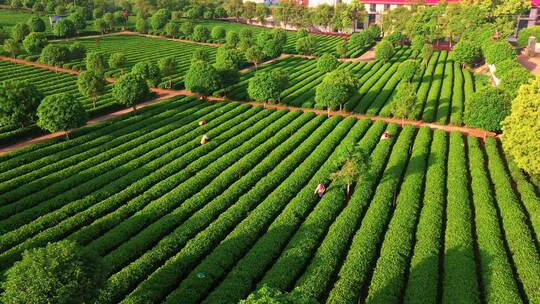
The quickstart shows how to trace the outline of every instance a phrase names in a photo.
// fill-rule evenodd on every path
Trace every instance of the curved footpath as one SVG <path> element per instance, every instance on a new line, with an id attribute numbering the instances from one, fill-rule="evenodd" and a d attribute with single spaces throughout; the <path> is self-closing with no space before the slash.
<path id="1" fill-rule="evenodd" d="M 262 105 L 266 108 L 279 110 L 286 109 L 292 111 L 300 110 L 306 112 L 311 112 L 320 115 L 325 115 L 329 114 L 331 116 L 338 115 L 346 117 L 354 117 L 358 119 L 369 119 L 373 121 L 383 121 L 389 123 L 396 123 L 402 125 L 412 125 L 418 127 L 427 127 L 437 130 L 442 130 L 446 132 L 460 132 L 470 136 L 484 139 L 488 137 L 492 137 L 499 138 L 498 134 L 480 129 L 470 128 L 462 126 L 444 125 L 414 120 L 407 120 L 389 117 L 373 116 L 343 111 L 330 111 L 307 108 L 295 107 L 279 104 L 275 105 L 271 104 L 264 104 L 257 102 L 227 100 L 221 97 L 209 97 L 207 101 L 215 101 L 234 102 L 256 106 Z M 138 109 L 170 98 L 176 96 L 198 96 L 192 92 L 187 90 L 174 90 L 153 88 L 150 90 L 158 95 L 156 98 L 137 105 Z M 0 149 L 0 155 L 33 144 L 65 135 L 64 130 L 50 134 L 36 137 L 18 142 Z M 79 71 L 61 68 L 24 60 L 0 56 L 0 60 L 9 61 L 13 62 L 70 74 L 75 75 L 81 74 Z M 122 110 L 96 117 L 88 121 L 86 125 L 92 125 L 104 121 L 115 118 L 133 111 L 132 107 Z M 108 78 L 107 81 L 114 82 L 114 79 Z"/>

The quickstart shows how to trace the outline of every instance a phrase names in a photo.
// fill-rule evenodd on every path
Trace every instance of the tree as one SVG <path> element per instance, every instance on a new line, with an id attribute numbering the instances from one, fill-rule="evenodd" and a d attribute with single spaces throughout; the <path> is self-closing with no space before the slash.
<path id="1" fill-rule="evenodd" d="M 255 74 L 255 76 L 250 79 L 248 85 L 248 94 L 251 99 L 256 101 L 265 103 L 270 102 L 276 103 L 280 101 L 280 96 L 283 91 L 286 87 L 288 82 L 288 78 L 286 74 L 279 70 L 274 70 L 270 72 L 264 71 L 260 71 Z"/>
<path id="2" fill-rule="evenodd" d="M 256 7 L 256 3 L 249 1 L 245 1 L 242 10 L 242 17 L 248 20 L 249 21 L 254 18 L 255 18 Z"/>
<path id="3" fill-rule="evenodd" d="M 204 61 L 208 62 L 210 60 L 210 56 L 209 52 L 205 49 L 199 48 L 200 49 L 195 49 L 195 50 L 192 55 L 191 61 Z"/>
<path id="4" fill-rule="evenodd" d="M 266 19 L 270 12 L 268 7 L 265 4 L 261 3 L 257 3 L 256 5 L 255 16 L 256 20 L 261 23 L 264 24 L 266 20 Z"/>
<path id="5" fill-rule="evenodd" d="M 375 25 L 370 25 L 368 29 L 366 31 L 369 33 L 373 40 L 375 40 L 381 36 L 381 29 L 378 25 L 374 24 Z"/>
<path id="6" fill-rule="evenodd" d="M 30 33 L 30 29 L 28 25 L 23 23 L 19 23 L 14 26 L 11 31 L 11 35 L 12 39 L 14 39 L 18 42 L 22 42 L 26 36 Z"/>
<path id="7" fill-rule="evenodd" d="M 45 22 L 39 17 L 37 16 L 33 16 L 28 20 L 27 24 L 31 32 L 44 32 L 46 28 Z"/>
<path id="8" fill-rule="evenodd" d="M 0 300 L 5 304 L 28 303 L 89 303 L 93 301 L 99 288 L 103 285 L 105 279 L 103 275 L 101 259 L 98 254 L 91 252 L 72 241 L 65 240 L 57 243 L 49 243 L 44 247 L 27 250 L 22 255 L 22 259 L 14 264 L 6 273 L 5 281 L 2 286 L 5 291 Z M 33 282 L 27 279 L 33 277 Z"/>
<path id="9" fill-rule="evenodd" d="M 351 152 L 350 150 L 348 156 L 344 164 L 340 170 L 331 174 L 330 176 L 330 180 L 339 187 L 345 187 L 346 191 L 346 196 L 349 198 L 351 194 L 351 186 L 357 182 L 361 176 L 367 176 L 369 173 L 369 154 L 363 149 L 359 145 Z"/>
<path id="10" fill-rule="evenodd" d="M 108 62 L 109 67 L 113 69 L 121 69 L 122 74 L 126 63 L 126 58 L 124 54 L 120 52 L 117 52 L 110 55 Z"/>
<path id="11" fill-rule="evenodd" d="M 150 91 L 146 81 L 140 75 L 133 73 L 129 73 L 121 76 L 118 80 L 113 86 L 112 93 L 117 103 L 133 108 L 134 112 L 136 112 L 136 103 L 142 101 L 150 96 Z"/>
<path id="12" fill-rule="evenodd" d="M 9 53 L 13 57 L 14 57 L 21 52 L 21 45 L 17 40 L 13 39 L 6 39 L 4 42 L 3 48 L 5 52 Z"/>
<path id="13" fill-rule="evenodd" d="M 55 9 L 54 10 L 55 15 L 57 15 L 61 16 L 65 15 L 67 11 L 65 7 L 66 6 L 64 6 L 60 4 L 61 5 L 56 5 Z"/>
<path id="14" fill-rule="evenodd" d="M 114 29 L 116 22 L 116 21 L 113 14 L 109 12 L 110 13 L 105 13 L 102 18 L 105 23 L 107 27 L 108 31 L 112 31 Z"/>
<path id="15" fill-rule="evenodd" d="M 296 34 L 296 38 L 298 39 L 303 38 L 308 36 L 309 34 L 308 30 L 305 28 L 301 28 L 297 30 Z"/>
<path id="16" fill-rule="evenodd" d="M 314 37 L 310 35 L 311 36 L 304 37 L 297 40 L 295 48 L 298 53 L 304 55 L 310 55 L 314 53 L 316 49 L 317 45 L 317 41 Z"/>
<path id="17" fill-rule="evenodd" d="M 271 31 L 272 38 L 273 38 L 277 43 L 282 49 L 287 43 L 288 37 L 286 31 L 282 29 L 278 28 L 276 28 Z"/>
<path id="18" fill-rule="evenodd" d="M 86 20 L 85 16 L 81 13 L 80 12 L 76 12 L 69 15 L 69 21 L 70 19 L 73 23 L 77 32 L 79 33 L 86 28 Z"/>
<path id="19" fill-rule="evenodd" d="M 38 15 L 38 16 L 44 11 L 44 7 L 42 3 L 38 2 L 37 2 L 33 5 L 32 9 L 32 13 Z"/>
<path id="20" fill-rule="evenodd" d="M 8 34 L 4 29 L 0 27 L 0 45 L 4 45 L 3 44 L 6 39 L 8 39 L 9 35 Z"/>
<path id="21" fill-rule="evenodd" d="M 86 55 L 86 47 L 80 42 L 75 42 L 69 46 L 69 52 L 68 50 L 70 60 L 82 60 Z"/>
<path id="22" fill-rule="evenodd" d="M 159 32 L 160 32 L 169 21 L 170 17 L 170 12 L 166 9 L 159 9 L 150 19 L 150 23 L 154 31 Z"/>
<path id="23" fill-rule="evenodd" d="M 48 44 L 42 51 L 40 57 L 40 62 L 44 64 L 56 66 L 62 66 L 69 58 L 69 49 L 63 45 L 55 44 Z"/>
<path id="24" fill-rule="evenodd" d="M 253 32 L 249 29 L 245 28 L 240 31 L 239 37 L 239 41 L 237 47 L 241 50 L 245 51 L 255 45 L 255 40 L 253 34 Z"/>
<path id="25" fill-rule="evenodd" d="M 336 52 L 339 57 L 339 58 L 343 58 L 347 57 L 348 51 L 348 45 L 347 41 L 343 41 L 345 40 L 341 41 L 336 45 Z"/>
<path id="26" fill-rule="evenodd" d="M 384 40 L 390 41 L 394 46 L 399 46 L 402 40 L 406 38 L 405 37 L 401 32 L 392 32 L 392 33 L 386 36 L 385 36 Z"/>
<path id="27" fill-rule="evenodd" d="M 320 72 L 327 73 L 337 69 L 340 63 L 334 55 L 329 53 L 324 53 L 317 61 L 317 66 Z"/>
<path id="28" fill-rule="evenodd" d="M 238 34 L 234 31 L 228 31 L 226 35 L 226 44 L 227 46 L 235 48 L 238 44 L 239 42 L 239 38 Z"/>
<path id="29" fill-rule="evenodd" d="M 57 21 L 53 29 L 53 34 L 58 37 L 63 37 L 63 38 L 75 36 L 76 32 L 76 28 L 74 23 L 69 19 L 62 19 Z"/>
<path id="30" fill-rule="evenodd" d="M 349 43 L 351 47 L 355 50 L 360 50 L 370 45 L 375 41 L 367 31 L 361 31 L 363 32 L 353 33 L 349 39 Z"/>
<path id="31" fill-rule="evenodd" d="M 412 51 L 412 57 L 416 59 L 421 53 L 423 48 L 425 44 L 425 38 L 421 36 L 416 36 L 412 38 L 410 47 Z"/>
<path id="32" fill-rule="evenodd" d="M 164 31 L 166 36 L 174 38 L 178 37 L 180 33 L 180 26 L 177 22 L 171 21 L 165 25 Z"/>
<path id="33" fill-rule="evenodd" d="M 330 110 L 334 110 L 339 106 L 340 111 L 344 103 L 352 97 L 357 87 L 357 83 L 350 71 L 342 69 L 338 69 L 326 75 L 316 89 L 316 93 L 315 100 L 318 107 L 326 107 L 328 110 L 328 115 L 330 115 Z"/>
<path id="34" fill-rule="evenodd" d="M 23 127 L 34 121 L 36 116 L 36 111 L 39 104 L 43 97 L 35 85 L 27 81 L 5 80 L 7 81 L 0 82 L 0 126 L 15 125 Z"/>
<path id="35" fill-rule="evenodd" d="M 517 54 L 514 47 L 510 43 L 506 41 L 499 41 L 495 42 L 491 42 L 487 44 L 484 48 L 483 52 L 487 63 L 490 64 L 496 64 L 505 60 L 515 58 Z"/>
<path id="36" fill-rule="evenodd" d="M 94 110 L 96 107 L 96 103 L 97 97 L 105 93 L 106 91 L 106 87 L 107 83 L 103 75 L 91 70 L 88 71 L 84 71 L 78 76 L 77 83 L 79 91 L 83 95 L 88 97 L 92 100 Z"/>
<path id="37" fill-rule="evenodd" d="M 499 85 L 499 88 L 506 92 L 512 99 L 516 97 L 519 89 L 522 85 L 527 83 L 533 78 L 534 78 L 532 74 L 526 69 L 520 66 L 521 67 L 516 67 L 509 70 L 503 73 L 502 72 L 503 76 Z M 497 66 L 497 70 L 500 68 Z"/>
<path id="38" fill-rule="evenodd" d="M 182 22 L 180 29 L 184 36 L 190 36 L 192 35 L 194 30 L 194 26 L 192 22 L 188 21 L 183 23 Z"/>
<path id="39" fill-rule="evenodd" d="M 205 42 L 209 39 L 210 35 L 208 28 L 202 25 L 197 25 L 194 29 L 192 36 L 192 39 L 195 41 L 201 42 Z"/>
<path id="40" fill-rule="evenodd" d="M 216 69 L 206 61 L 202 61 L 192 61 L 189 69 L 184 78 L 185 87 L 192 92 L 197 93 L 204 97 L 208 96 L 218 89 L 220 83 L 218 78 Z"/>
<path id="41" fill-rule="evenodd" d="M 225 29 L 221 26 L 216 26 L 212 28 L 211 35 L 212 39 L 218 40 L 222 40 L 225 38 L 226 34 L 226 33 Z"/>
<path id="42" fill-rule="evenodd" d="M 465 124 L 471 127 L 480 128 L 489 131 L 500 131 L 502 121 L 510 114 L 511 108 L 511 98 L 508 94 L 501 90 L 490 86 L 484 86 L 472 95 L 466 107 L 464 115 L 464 120 Z"/>
<path id="43" fill-rule="evenodd" d="M 430 44 L 425 43 L 423 47 L 421 53 L 422 58 L 422 62 L 423 66 L 427 66 L 428 63 L 430 59 L 433 54 L 433 46 Z"/>
<path id="44" fill-rule="evenodd" d="M 23 45 L 26 51 L 31 54 L 39 54 L 43 48 L 44 48 L 47 43 L 47 37 L 44 33 L 40 32 L 33 32 L 28 35 L 24 38 Z"/>
<path id="45" fill-rule="evenodd" d="M 464 66 L 468 65 L 469 66 L 478 60 L 481 56 L 481 51 L 476 44 L 468 40 L 464 40 L 459 41 L 454 48 L 453 52 L 454 60 L 458 62 Z"/>
<path id="46" fill-rule="evenodd" d="M 385 63 L 389 60 L 390 60 L 393 55 L 395 51 L 394 47 L 391 42 L 387 41 L 388 40 L 384 40 L 382 41 L 376 45 L 375 50 L 375 58 L 383 63 Z"/>
<path id="47" fill-rule="evenodd" d="M 243 8 L 243 1 L 241 0 L 226 0 L 223 5 L 224 8 L 229 16 L 232 17 L 236 18 L 238 22 L 242 14 Z"/>
<path id="48" fill-rule="evenodd" d="M 416 84 L 405 81 L 399 84 L 397 88 L 395 96 L 393 98 L 392 112 L 393 116 L 398 118 L 405 119 L 413 119 L 415 115 L 415 111 L 417 99 L 416 88 Z"/>
<path id="49" fill-rule="evenodd" d="M 134 65 L 131 71 L 131 73 L 141 76 L 147 83 L 149 87 L 157 87 L 161 80 L 161 75 L 159 66 L 155 62 L 151 61 L 141 61 Z"/>
<path id="50" fill-rule="evenodd" d="M 76 128 L 86 125 L 87 114 L 82 104 L 79 100 L 69 93 L 60 93 L 58 94 L 50 95 L 44 98 L 38 107 L 37 112 L 38 119 L 37 124 L 39 127 L 52 133 L 62 130 L 66 131 L 66 137 L 69 137 L 68 129 Z"/>
<path id="51" fill-rule="evenodd" d="M 94 51 L 87 54 L 85 62 L 86 69 L 94 71 L 100 74 L 103 74 L 108 68 L 107 60 L 105 54 L 100 52 Z"/>
<path id="52" fill-rule="evenodd" d="M 537 139 L 540 138 L 540 124 L 538 123 L 540 115 L 540 77 L 536 77 L 533 81 L 521 87 L 516 98 L 512 101 L 511 113 L 503 122 L 502 130 L 503 132 L 501 139 L 503 147 L 514 159 L 517 165 L 537 180 L 540 176 L 540 141 Z"/>
<path id="53" fill-rule="evenodd" d="M 99 7 L 97 7 L 93 9 L 92 14 L 93 18 L 95 19 L 99 19 L 103 17 L 104 13 L 103 8 Z"/>
<path id="54" fill-rule="evenodd" d="M 398 72 L 401 76 L 400 78 L 409 82 L 411 81 L 419 67 L 418 68 L 418 63 L 414 60 L 409 59 L 401 63 L 398 68 Z"/>
<path id="55" fill-rule="evenodd" d="M 172 89 L 172 75 L 173 75 L 177 72 L 178 66 L 178 65 L 175 58 L 171 56 L 167 57 L 161 58 L 157 61 L 158 65 L 161 76 L 169 78 L 169 83 L 168 87 Z"/>
<path id="56" fill-rule="evenodd" d="M 104 20 L 100 18 L 94 20 L 94 26 L 95 30 L 101 33 L 103 35 L 106 31 L 107 33 L 107 26 Z M 137 24 L 138 26 L 138 21 Z"/>
<path id="57" fill-rule="evenodd" d="M 143 34 L 149 33 L 148 32 L 149 25 L 147 20 L 141 17 L 137 17 L 136 22 L 136 31 Z"/>
<path id="58" fill-rule="evenodd" d="M 249 48 L 245 53 L 246 60 L 251 63 L 254 64 L 256 69 L 257 69 L 259 63 L 260 63 L 264 60 L 265 56 L 263 50 L 257 46 L 252 46 L 254 47 Z"/>

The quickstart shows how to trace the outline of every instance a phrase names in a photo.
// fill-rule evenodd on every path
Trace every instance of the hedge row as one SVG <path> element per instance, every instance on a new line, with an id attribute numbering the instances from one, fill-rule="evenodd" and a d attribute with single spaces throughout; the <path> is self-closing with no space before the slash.
<path id="1" fill-rule="evenodd" d="M 422 195 L 431 139 L 431 130 L 425 126 L 419 130 L 416 137 L 408 167 L 396 201 L 396 208 L 385 235 L 384 239 L 373 274 L 365 303 L 395 303 L 400 301 L 406 282 L 407 269 L 410 262 L 410 257 L 414 244 L 414 233 L 422 202 Z"/>
<path id="2" fill-rule="evenodd" d="M 444 260 L 443 303 L 479 303 L 479 289 L 477 277 L 472 223 L 474 222 L 468 188 L 469 180 L 468 176 L 465 144 L 461 133 L 453 132 L 450 136 L 450 142 L 448 158 L 447 189 L 447 202 L 446 225 L 444 249 L 445 253 Z"/>
<path id="3" fill-rule="evenodd" d="M 394 200 L 408 160 L 410 147 L 413 141 L 416 131 L 414 127 L 406 126 L 401 133 L 395 145 L 380 183 L 359 228 L 353 240 L 333 288 L 330 292 L 326 303 L 341 303 L 339 304 L 353 303 L 357 303 L 359 298 L 362 286 L 366 285 L 371 270 L 374 266 L 377 252 L 379 246 L 382 241 L 387 224 L 393 212 Z"/>
<path id="4" fill-rule="evenodd" d="M 392 124 L 385 129 L 393 135 L 389 140 L 379 141 L 370 158 L 370 171 L 368 175 L 360 178 L 355 187 L 354 193 L 343 211 L 332 225 L 315 254 L 296 285 L 298 290 L 311 297 L 320 299 L 330 287 L 333 279 L 338 270 L 356 231 L 364 215 L 378 183 L 381 177 L 399 130 L 396 124 Z M 289 281 L 293 279 L 288 279 L 284 276 L 280 278 L 277 271 L 273 276 L 270 271 L 259 284 L 259 286 L 266 284 L 270 286 L 285 290 L 292 289 Z M 378 121 L 370 131 L 382 133 L 386 124 Z"/>
<path id="5" fill-rule="evenodd" d="M 474 204 L 476 231 L 478 243 L 480 263 L 480 268 L 482 272 L 483 293 L 487 303 L 521 303 L 518 289 L 503 239 L 503 233 L 500 228 L 497 210 L 495 206 L 495 200 L 492 194 L 490 182 L 484 166 L 485 162 L 484 155 L 477 138 L 468 137 L 469 163 L 471 178 L 472 197 Z"/>
<path id="6" fill-rule="evenodd" d="M 441 53 L 442 52 L 434 52 L 429 61 L 424 73 L 424 75 L 421 81 L 421 85 L 418 89 L 417 96 L 417 105 L 415 109 L 415 113 L 414 117 L 421 118 L 425 103 L 428 97 L 428 93 L 430 92 L 431 84 L 433 80 L 435 68 L 436 64 L 437 66 L 437 61 Z"/>
<path id="7" fill-rule="evenodd" d="M 453 96 L 452 96 L 454 85 L 454 66 L 453 53 L 449 53 L 446 63 L 445 68 L 444 78 L 438 104 L 437 112 L 436 117 L 436 121 L 441 124 L 447 124 L 449 120 L 451 112 L 451 104 L 453 101 Z M 458 72 L 461 73 L 461 71 Z"/>
<path id="8" fill-rule="evenodd" d="M 302 185 L 310 178 L 318 166 L 322 164 L 337 145 L 351 126 L 352 122 L 340 124 L 307 158 L 303 158 L 303 163 L 296 168 L 281 167 L 281 171 L 276 171 L 264 178 L 253 188 L 236 202 L 233 208 L 224 213 L 214 222 L 190 241 L 180 250 L 170 250 L 166 247 L 161 247 L 159 243 L 152 251 L 148 252 L 131 265 L 136 265 L 129 271 L 139 273 L 145 269 L 154 269 L 162 265 L 157 271 L 153 273 L 134 290 L 125 300 L 128 303 L 132 301 L 138 303 L 147 299 L 161 300 L 175 288 L 181 278 L 188 274 L 199 260 L 215 248 L 227 235 L 231 236 L 230 232 L 247 214 L 251 210 L 256 206 L 258 207 L 249 213 L 248 217 L 240 227 L 249 227 L 249 223 L 256 224 L 263 224 L 259 216 L 269 215 L 266 212 L 278 212 L 294 193 L 298 185 Z M 178 229 L 169 236 L 178 239 L 189 240 L 189 229 Z M 152 255 L 163 256 L 167 259 L 170 255 L 175 255 L 167 261 L 158 260 L 153 262 Z M 333 126 L 340 121 L 339 116 L 327 121 Z M 127 292 L 136 286 L 127 286 L 123 283 Z M 275 181 L 281 182 L 276 189 Z M 148 275 L 144 274 L 140 279 L 144 279 Z M 289 163 L 295 159 L 287 159 Z M 290 176 L 290 170 L 295 170 Z M 229 244 L 226 240 L 223 244 Z"/>
<path id="9" fill-rule="evenodd" d="M 464 79 L 463 72 L 461 66 L 458 62 L 454 62 L 454 83 L 452 95 L 450 123 L 456 125 L 461 125 L 463 122 L 464 100 Z"/>
<path id="10" fill-rule="evenodd" d="M 197 303 L 202 300 L 216 281 L 227 275 L 215 291 L 206 298 L 205 303 L 213 303 L 217 301 L 234 302 L 246 297 L 256 283 L 265 273 L 268 268 L 279 256 L 288 241 L 294 242 L 294 236 L 296 232 L 303 233 L 306 226 L 318 225 L 323 234 L 327 227 L 334 219 L 341 210 L 345 202 L 344 189 L 330 186 L 327 193 L 320 202 L 313 193 L 316 183 L 313 187 L 307 186 L 293 198 L 281 213 L 272 223 L 265 234 L 261 236 L 249 251 L 230 269 L 226 263 L 216 264 L 219 260 L 219 252 L 214 260 L 210 257 L 204 260 L 180 285 L 170 296 L 167 301 L 171 303 Z M 348 148 L 342 148 L 337 151 L 340 155 L 335 155 L 335 163 L 332 168 L 325 166 L 311 179 L 328 184 L 328 176 L 344 161 Z M 343 142 L 347 146 L 354 146 L 360 137 L 364 135 L 371 123 L 366 120 L 357 122 Z M 195 274 L 206 269 L 213 269 L 209 272 L 211 279 L 203 280 L 198 279 Z M 235 256 L 242 256 L 240 252 L 229 251 L 226 252 Z M 240 246 L 245 249 L 249 246 Z M 315 234 L 310 236 L 316 238 Z"/>
<path id="11" fill-rule="evenodd" d="M 439 269 L 440 262 L 439 257 L 442 250 L 444 234 L 443 228 L 444 210 L 445 212 L 447 147 L 447 134 L 443 131 L 435 131 L 433 137 L 428 164 L 423 195 L 424 201 L 416 231 L 416 240 L 411 261 L 408 280 L 404 298 L 404 303 L 437 303 L 439 282 L 442 280 L 441 275 L 442 269 Z"/>
<path id="12" fill-rule="evenodd" d="M 435 120 L 437 110 L 437 106 L 440 96 L 441 89 L 444 78 L 445 72 L 445 64 L 447 59 L 448 53 L 447 51 L 441 51 L 430 87 L 429 92 L 426 103 L 425 103 L 422 117 L 422 121 L 431 122 Z"/>
<path id="13" fill-rule="evenodd" d="M 535 240 L 527 223 L 527 217 L 518 198 L 513 190 L 511 177 L 509 177 L 505 167 L 504 162 L 499 153 L 497 140 L 493 139 L 488 139 L 486 143 L 486 149 L 488 157 L 488 167 L 494 187 L 496 200 L 502 220 L 503 227 L 510 252 L 512 255 L 517 274 L 525 292 L 526 296 L 526 302 L 533 303 L 540 303 L 540 263 L 540 259 L 538 249 L 535 245 Z"/>

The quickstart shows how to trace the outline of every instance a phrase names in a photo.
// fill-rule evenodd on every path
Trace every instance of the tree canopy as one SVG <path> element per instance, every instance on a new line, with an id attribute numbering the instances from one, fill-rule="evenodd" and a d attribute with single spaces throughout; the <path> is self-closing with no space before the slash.
<path id="1" fill-rule="evenodd" d="M 502 121 L 510 114 L 511 102 L 511 97 L 505 92 L 499 89 L 488 86 L 484 86 L 472 95 L 465 109 L 464 118 L 465 124 L 472 127 L 479 128 L 490 131 L 500 131 Z"/>
<path id="2" fill-rule="evenodd" d="M 92 70 L 87 70 L 89 71 L 84 71 L 79 75 L 77 80 L 77 84 L 79 91 L 82 95 L 86 96 L 92 99 L 94 110 L 96 107 L 96 101 L 97 97 L 105 93 L 106 91 L 106 87 L 107 83 L 102 74 Z"/>
<path id="3" fill-rule="evenodd" d="M 136 104 L 142 101 L 150 96 L 150 91 L 146 81 L 138 74 L 133 73 L 129 73 L 120 77 L 113 87 L 112 92 L 115 99 L 117 103 L 121 104 L 128 107 L 133 107 L 133 110 L 136 111 Z"/>
<path id="4" fill-rule="evenodd" d="M 351 73 L 350 71 L 342 69 L 338 69 L 326 75 L 320 84 L 317 86 L 315 100 L 318 107 L 325 107 L 330 111 L 338 108 L 342 108 L 343 104 L 351 98 L 357 87 L 357 81 Z"/>
<path id="5" fill-rule="evenodd" d="M 37 112 L 38 119 L 37 124 L 39 127 L 52 133 L 62 130 L 67 131 L 68 129 L 80 127 L 86 125 L 87 114 L 81 102 L 70 93 L 60 93 L 58 94 L 50 95 L 44 98 L 38 107 Z"/>
<path id="6" fill-rule="evenodd" d="M 28 81 L 7 80 L 7 81 L 0 82 L 0 125 L 2 126 L 15 125 L 24 127 L 34 121 L 36 117 L 36 111 L 43 97 L 42 93 L 38 90 L 36 86 Z"/>
<path id="7" fill-rule="evenodd" d="M 184 78 L 185 87 L 192 92 L 197 93 L 204 97 L 208 96 L 218 89 L 220 85 L 220 80 L 217 73 L 216 69 L 212 65 L 205 61 L 198 60 L 192 62 L 189 69 Z"/>
<path id="8" fill-rule="evenodd" d="M 260 102 L 269 102 L 276 103 L 280 101 L 280 96 L 283 91 L 286 87 L 288 83 L 288 77 L 283 71 L 275 69 L 270 72 L 264 71 L 260 71 L 255 74 L 255 76 L 250 79 L 248 85 L 248 94 L 252 100 Z"/>
<path id="9" fill-rule="evenodd" d="M 317 60 L 317 66 L 320 71 L 324 73 L 327 73 L 337 69 L 340 63 L 334 55 L 329 53 L 326 53 Z"/>

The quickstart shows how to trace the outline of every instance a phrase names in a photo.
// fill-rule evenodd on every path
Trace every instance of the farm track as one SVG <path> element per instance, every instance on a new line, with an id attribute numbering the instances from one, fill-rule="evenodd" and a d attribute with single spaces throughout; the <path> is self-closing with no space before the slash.
<path id="1" fill-rule="evenodd" d="M 472 136 L 484 139 L 488 137 L 499 137 L 496 133 L 478 129 L 452 125 L 445 125 L 434 122 L 426 122 L 419 120 L 406 120 L 389 117 L 362 114 L 346 111 L 329 111 L 303 107 L 290 106 L 281 104 L 267 104 L 263 106 L 270 109 L 282 110 L 287 109 L 292 111 L 296 110 L 300 110 L 321 115 L 352 117 L 359 119 L 367 118 L 374 121 L 383 121 L 389 123 L 397 123 L 401 125 L 412 125 L 418 127 L 428 127 L 432 129 L 442 130 L 446 132 L 460 132 Z M 142 107 L 176 96 L 195 96 L 197 95 L 187 90 L 176 90 L 155 88 L 151 88 L 151 91 L 157 94 L 157 98 L 142 103 L 137 107 Z M 0 60 L 12 62 L 18 64 L 31 66 L 52 71 L 74 75 L 79 75 L 80 71 L 62 68 L 15 58 L 0 56 Z M 0 155 L 33 144 L 61 136 L 65 136 L 65 132 L 62 131 L 37 137 L 26 140 L 4 147 L 0 149 Z M 93 125 L 100 122 L 116 118 L 125 114 L 131 113 L 133 110 L 130 108 L 99 116 L 88 121 L 88 125 Z M 247 104 L 253 106 L 260 106 L 262 103 L 246 101 L 232 101 L 242 104 Z M 222 101 L 231 102 L 221 97 L 208 97 L 208 101 Z M 274 62 L 279 59 L 274 59 L 260 65 L 260 66 Z M 114 83 L 115 79 L 107 78 L 107 82 Z M 284 55 L 280 58 L 286 58 L 291 55 Z"/>

